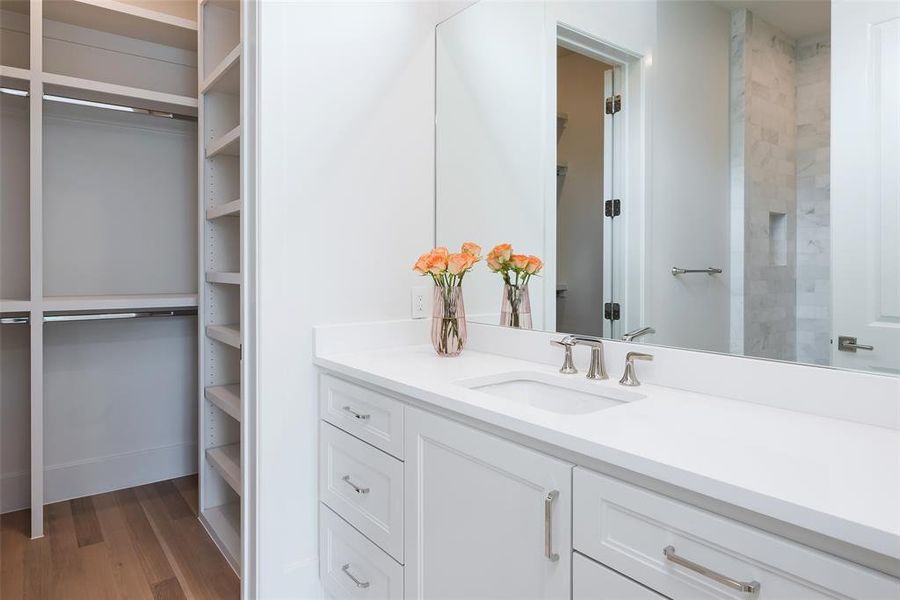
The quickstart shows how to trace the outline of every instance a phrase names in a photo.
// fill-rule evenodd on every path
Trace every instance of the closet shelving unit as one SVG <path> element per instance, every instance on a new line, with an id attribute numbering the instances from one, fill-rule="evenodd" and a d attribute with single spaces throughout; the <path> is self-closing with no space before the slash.
<path id="1" fill-rule="evenodd" d="M 254 214 L 255 136 L 253 95 L 243 90 L 255 88 L 253 61 L 255 4 L 234 0 L 0 0 L 0 102 L 2 165 L 0 187 L 0 442 L 4 465 L 0 511 L 31 507 L 31 537 L 43 536 L 45 503 L 199 471 L 201 520 L 235 570 L 245 563 L 242 585 L 246 594 L 254 571 L 246 559 L 254 530 L 242 517 L 253 503 L 246 481 L 251 481 L 253 440 L 254 339 Z M 135 452 L 100 445 L 156 442 L 156 463 L 133 465 Z M 165 440 L 146 441 L 147 432 L 164 433 Z M 62 479 L 48 470 L 72 467 Z M 86 446 L 102 454 L 84 457 Z M 82 465 L 95 471 L 79 477 Z M 121 462 L 107 466 L 108 455 Z"/>
<path id="2" fill-rule="evenodd" d="M 61 372 L 78 371 L 77 357 L 100 357 L 91 374 L 100 379 L 114 379 L 112 371 L 123 367 L 102 353 L 104 345 L 141 357 L 160 350 L 143 345 L 155 327 L 166 327 L 163 338 L 177 346 L 165 349 L 193 364 L 196 332 L 192 319 L 138 319 L 128 325 L 94 323 L 98 320 L 122 321 L 128 315 L 182 314 L 198 307 L 196 267 L 197 221 L 193 202 L 197 188 L 192 149 L 196 147 L 198 102 L 196 85 L 198 31 L 195 2 L 188 0 L 154 3 L 131 0 L 1 0 L 0 23 L 3 38 L 0 69 L 4 169 L 0 189 L 0 313 L 28 318 L 28 325 L 3 325 L 2 407 L 5 422 L 2 451 L 25 463 L 3 492 L 5 508 L 31 505 L 31 537 L 43 536 L 43 504 L 86 491 L 88 487 L 67 488 L 46 473 L 51 460 L 76 459 L 88 444 L 77 437 L 79 423 L 72 422 L 62 442 L 53 427 L 64 426 L 74 403 L 87 399 L 81 411 L 89 414 L 97 397 L 127 407 L 148 399 L 139 392 L 132 398 L 121 398 L 122 390 L 78 388 L 78 381 L 63 394 Z M 184 407 L 183 421 L 192 421 L 193 405 L 164 385 L 155 389 L 168 397 L 160 405 Z M 149 388 L 165 374 L 152 369 L 169 367 L 162 361 L 136 377 L 135 386 Z M 88 315 L 93 321 L 74 324 L 50 323 L 52 317 L 75 320 Z M 146 431 L 152 427 L 145 422 L 133 425 Z"/>
<path id="3" fill-rule="evenodd" d="M 200 288 L 201 353 L 200 374 L 200 496 L 201 520 L 235 570 L 239 571 L 246 553 L 246 524 L 241 517 L 247 506 L 246 496 L 248 475 L 241 466 L 249 464 L 247 446 L 248 416 L 253 413 L 248 401 L 249 368 L 245 361 L 248 339 L 245 321 L 253 303 L 247 287 L 252 283 L 246 268 L 253 263 L 250 255 L 252 229 L 245 210 L 249 193 L 248 154 L 253 147 L 249 142 L 248 67 L 245 34 L 249 12 L 246 2 L 234 0 L 201 0 L 199 7 L 200 32 L 198 86 L 199 90 L 200 164 L 201 275 Z"/>

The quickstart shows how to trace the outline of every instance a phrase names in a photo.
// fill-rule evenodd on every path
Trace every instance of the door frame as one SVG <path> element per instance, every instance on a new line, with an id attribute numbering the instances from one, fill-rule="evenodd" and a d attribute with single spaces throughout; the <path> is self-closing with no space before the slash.
<path id="1" fill-rule="evenodd" d="M 545 135 L 545 160 L 548 173 L 555 173 L 557 145 L 556 141 L 557 87 L 556 45 L 613 66 L 613 91 L 623 97 L 622 110 L 618 115 L 606 148 L 611 147 L 614 160 L 609 161 L 604 153 L 604 194 L 610 194 L 606 199 L 619 198 L 623 203 L 614 236 L 611 231 L 609 220 L 604 219 L 604 262 L 612 268 L 604 268 L 604 302 L 618 301 L 621 307 L 621 319 L 613 323 L 604 319 L 603 337 L 611 338 L 618 337 L 643 322 L 645 307 L 644 297 L 645 283 L 644 265 L 646 256 L 645 219 L 648 185 L 646 180 L 649 169 L 646 163 L 648 142 L 646 85 L 648 59 L 638 53 L 607 43 L 561 21 L 556 21 L 552 42 L 548 51 L 548 89 Z M 556 226 L 557 198 L 556 177 L 549 177 L 545 189 L 545 251 L 548 283 L 544 287 L 544 321 L 547 325 L 556 323 Z M 611 251 L 611 263 L 607 258 Z M 609 296 L 615 290 L 615 298 Z"/>

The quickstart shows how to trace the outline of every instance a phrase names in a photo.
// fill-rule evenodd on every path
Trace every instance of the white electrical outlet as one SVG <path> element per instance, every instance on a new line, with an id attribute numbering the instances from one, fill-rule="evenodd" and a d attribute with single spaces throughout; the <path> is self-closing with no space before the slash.
<path id="1" fill-rule="evenodd" d="M 424 287 L 415 287 L 411 289 L 411 318 L 416 319 L 426 318 L 426 297 L 428 288 Z"/>

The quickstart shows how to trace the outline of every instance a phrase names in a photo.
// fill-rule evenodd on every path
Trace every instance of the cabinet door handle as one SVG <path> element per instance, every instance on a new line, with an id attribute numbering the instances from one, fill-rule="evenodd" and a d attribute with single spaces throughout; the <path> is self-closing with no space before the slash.
<path id="1" fill-rule="evenodd" d="M 343 565 L 341 569 L 353 582 L 358 588 L 367 588 L 371 585 L 369 581 L 363 581 L 358 579 L 349 571 L 350 563 L 348 563 Z"/>
<path id="2" fill-rule="evenodd" d="M 361 487 L 356 484 L 352 482 L 349 475 L 342 476 L 342 480 L 352 487 L 357 494 L 368 494 L 371 488 L 365 487 Z"/>
<path id="3" fill-rule="evenodd" d="M 760 583 L 756 581 L 744 582 L 733 579 L 677 555 L 674 546 L 671 545 L 664 548 L 664 555 L 667 560 L 715 581 L 731 589 L 741 592 L 753 594 L 757 593 L 760 587 Z"/>
<path id="4" fill-rule="evenodd" d="M 365 421 L 370 419 L 370 414 L 365 414 L 359 413 L 355 411 L 349 406 L 343 406 L 342 409 L 347 412 L 356 419 Z"/>
<path id="5" fill-rule="evenodd" d="M 545 557 L 552 562 L 559 561 L 559 555 L 552 550 L 552 512 L 553 502 L 559 497 L 559 490 L 553 490 L 546 494 L 544 501 L 544 518 L 545 534 L 544 547 Z"/>

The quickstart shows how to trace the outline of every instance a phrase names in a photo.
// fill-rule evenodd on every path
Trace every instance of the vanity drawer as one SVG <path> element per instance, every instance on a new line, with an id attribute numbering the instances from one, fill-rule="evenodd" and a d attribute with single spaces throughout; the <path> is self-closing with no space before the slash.
<path id="1" fill-rule="evenodd" d="M 379 450 L 324 422 L 320 426 L 320 445 L 319 488 L 322 501 L 371 540 L 399 561 L 403 562 L 403 463 Z"/>
<path id="2" fill-rule="evenodd" d="M 319 526 L 320 536 L 320 577 L 327 597 L 339 599 L 356 598 L 401 600 L 403 596 L 403 567 L 344 521 L 324 504 L 320 504 Z"/>
<path id="3" fill-rule="evenodd" d="M 576 552 L 573 556 L 573 600 L 666 600 L 666 598 L 622 575 Z"/>
<path id="4" fill-rule="evenodd" d="M 900 596 L 900 581 L 832 556 L 649 491 L 581 468 L 575 468 L 573 489 L 574 549 L 671 598 L 749 598 L 766 600 L 841 597 L 894 600 Z M 676 563 L 682 559 L 738 582 L 759 582 L 759 594 L 739 591 L 688 565 Z M 664 554 L 666 547 L 673 554 L 669 559 Z"/>
<path id="5" fill-rule="evenodd" d="M 395 399 L 369 389 L 323 373 L 320 378 L 320 410 L 321 418 L 336 426 L 398 458 L 403 459 L 403 404 Z"/>

